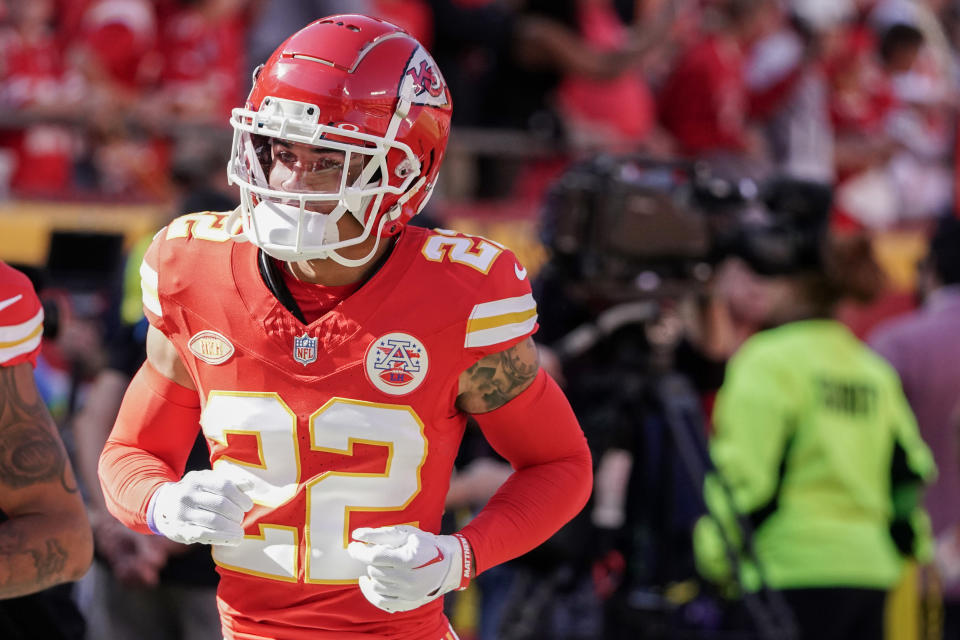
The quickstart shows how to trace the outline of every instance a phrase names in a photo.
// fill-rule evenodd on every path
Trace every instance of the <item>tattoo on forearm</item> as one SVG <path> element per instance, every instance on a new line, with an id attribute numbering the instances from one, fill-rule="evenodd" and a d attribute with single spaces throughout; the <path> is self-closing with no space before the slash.
<path id="1" fill-rule="evenodd" d="M 467 370 L 473 390 L 471 395 L 479 406 L 472 406 L 471 411 L 475 413 L 490 411 L 501 406 L 521 392 L 535 377 L 539 368 L 535 346 L 531 340 L 526 340 L 511 348 L 499 353 L 489 355 L 476 363 Z"/>
<path id="2" fill-rule="evenodd" d="M 26 586 L 32 591 L 62 582 L 68 577 L 64 574 L 67 569 L 69 553 L 58 539 L 52 537 L 41 540 L 29 535 L 23 530 L 4 528 L 0 538 L 0 598 L 12 597 L 23 594 Z"/>
<path id="3" fill-rule="evenodd" d="M 13 367 L 0 367 L 0 397 L 3 403 L 0 407 L 0 482 L 14 488 L 22 488 L 36 483 L 50 481 L 58 478 L 66 491 L 71 492 L 77 491 L 75 486 L 69 486 L 65 453 L 62 446 L 54 436 L 55 428 L 43 402 L 36 390 L 18 388 Z"/>
<path id="4" fill-rule="evenodd" d="M 67 556 L 67 552 L 56 539 L 47 539 L 45 550 L 35 549 L 31 549 L 29 552 L 32 557 L 37 573 L 37 577 L 40 582 L 55 581 L 63 574 L 66 564 Z"/>

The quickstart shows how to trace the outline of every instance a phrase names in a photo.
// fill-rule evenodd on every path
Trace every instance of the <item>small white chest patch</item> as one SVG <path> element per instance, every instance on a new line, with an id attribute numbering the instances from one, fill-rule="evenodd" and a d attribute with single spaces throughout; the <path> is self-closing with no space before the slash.
<path id="1" fill-rule="evenodd" d="M 235 350 L 230 341 L 220 333 L 210 330 L 205 330 L 197 333 L 188 341 L 188 349 L 200 360 L 212 365 L 222 364 L 231 358 Z"/>

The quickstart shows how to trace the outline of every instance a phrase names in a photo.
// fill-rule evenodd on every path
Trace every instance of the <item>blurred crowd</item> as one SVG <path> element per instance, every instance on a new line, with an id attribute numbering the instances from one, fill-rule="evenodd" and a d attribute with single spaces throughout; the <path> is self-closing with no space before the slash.
<path id="1" fill-rule="evenodd" d="M 516 204 L 504 210 L 535 218 L 549 183 L 581 160 L 602 153 L 702 163 L 725 185 L 741 189 L 774 177 L 822 187 L 830 193 L 826 227 L 846 244 L 825 278 L 777 279 L 736 258 L 719 263 L 707 286 L 627 309 L 606 334 L 610 311 L 626 301 L 589 282 L 587 296 L 555 252 L 538 280 L 543 365 L 564 383 L 598 460 L 597 496 L 583 517 L 530 557 L 483 574 L 473 595 L 448 599 L 454 626 L 480 638 L 616 638 L 612 624 L 628 637 L 720 637 L 671 634 L 670 616 L 682 609 L 691 628 L 718 629 L 717 612 L 688 590 L 695 563 L 689 532 L 703 508 L 691 489 L 681 490 L 679 453 L 664 444 L 665 403 L 654 388 L 669 370 L 688 377 L 704 433 L 729 360 L 756 332 L 808 318 L 841 315 L 896 368 L 904 389 L 884 376 L 882 393 L 906 394 L 940 474 L 926 502 L 939 544 L 918 559 L 937 562 L 948 633 L 960 633 L 960 473 L 957 414 L 957 291 L 956 169 L 960 4 L 943 0 L 15 0 L 0 0 L 0 200 L 160 202 L 173 214 L 232 208 L 236 196 L 226 184 L 230 109 L 242 105 L 253 71 L 287 35 L 314 18 L 342 11 L 379 16 L 405 27 L 433 53 L 454 100 L 452 146 L 472 160 L 466 180 L 462 163 L 448 161 L 449 175 L 423 217 L 446 223 L 459 200 Z M 96 483 L 96 458 L 127 382 L 144 356 L 138 269 L 140 243 L 113 279 L 62 292 L 34 271 L 48 310 L 48 341 L 37 370 L 40 387 L 77 457 L 97 543 L 97 565 L 76 596 L 87 615 L 91 638 L 210 638 L 217 636 L 211 561 L 123 529 L 105 513 Z M 879 315 L 857 324 L 855 310 L 885 290 L 868 239 L 890 229 L 914 229 L 934 243 L 901 310 L 917 310 L 877 329 Z M 484 502 L 511 470 L 469 437 L 448 501 L 449 517 L 463 519 Z M 855 349 L 853 335 L 836 342 L 872 371 L 882 367 Z M 932 483 L 933 473 L 922 452 L 913 454 L 917 476 Z M 742 422 L 729 399 L 720 414 L 730 425 Z M 594 343 L 583 348 L 583 326 L 592 326 Z"/>
<path id="2" fill-rule="evenodd" d="M 7 0 L 0 4 L 0 192 L 19 197 L 108 197 L 150 201 L 169 198 L 175 185 L 171 179 L 196 153 L 183 145 L 226 137 L 229 110 L 243 101 L 251 73 L 287 33 L 316 16 L 347 9 L 379 16 L 404 26 L 434 52 L 455 98 L 454 130 L 494 129 L 522 132 L 568 157 L 597 150 L 641 151 L 659 156 L 718 158 L 750 172 L 776 171 L 838 185 L 835 215 L 840 223 L 876 228 L 940 214 L 951 204 L 955 134 L 957 9 L 949 2 L 904 0 L 468 0 L 382 0 L 285 2 L 263 0 Z M 481 162 L 472 195 L 511 196 L 523 189 L 492 162 Z"/>

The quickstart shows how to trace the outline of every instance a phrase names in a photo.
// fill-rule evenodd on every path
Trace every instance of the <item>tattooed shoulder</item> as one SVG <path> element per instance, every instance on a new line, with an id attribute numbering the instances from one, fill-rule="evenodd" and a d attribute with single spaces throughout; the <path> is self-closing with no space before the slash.
<path id="1" fill-rule="evenodd" d="M 518 395 L 532 383 L 539 369 L 539 364 L 536 346 L 530 337 L 512 347 L 484 357 L 461 374 L 459 394 L 457 400 L 457 407 L 466 413 L 484 413 L 494 410 Z"/>
<path id="2" fill-rule="evenodd" d="M 20 365 L 12 367 L 0 367 L 0 483 L 16 489 L 35 484 L 59 479 L 68 491 L 75 489 L 66 485 L 66 457 L 65 452 L 56 435 L 55 427 L 32 378 L 32 370 L 29 365 Z"/>

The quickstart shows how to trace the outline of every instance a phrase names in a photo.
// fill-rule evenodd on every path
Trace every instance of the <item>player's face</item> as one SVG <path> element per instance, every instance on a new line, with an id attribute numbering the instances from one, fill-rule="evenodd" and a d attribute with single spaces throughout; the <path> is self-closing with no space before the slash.
<path id="1" fill-rule="evenodd" d="M 271 140 L 271 161 L 268 177 L 269 187 L 293 193 L 338 193 L 342 182 L 346 154 L 342 151 L 323 149 L 303 144 L 277 140 Z M 352 185 L 362 171 L 365 156 L 352 153 L 347 173 L 346 185 Z M 334 209 L 337 203 L 333 201 L 326 202 L 312 202 L 307 205 L 307 209 L 320 213 L 328 213 Z"/>

